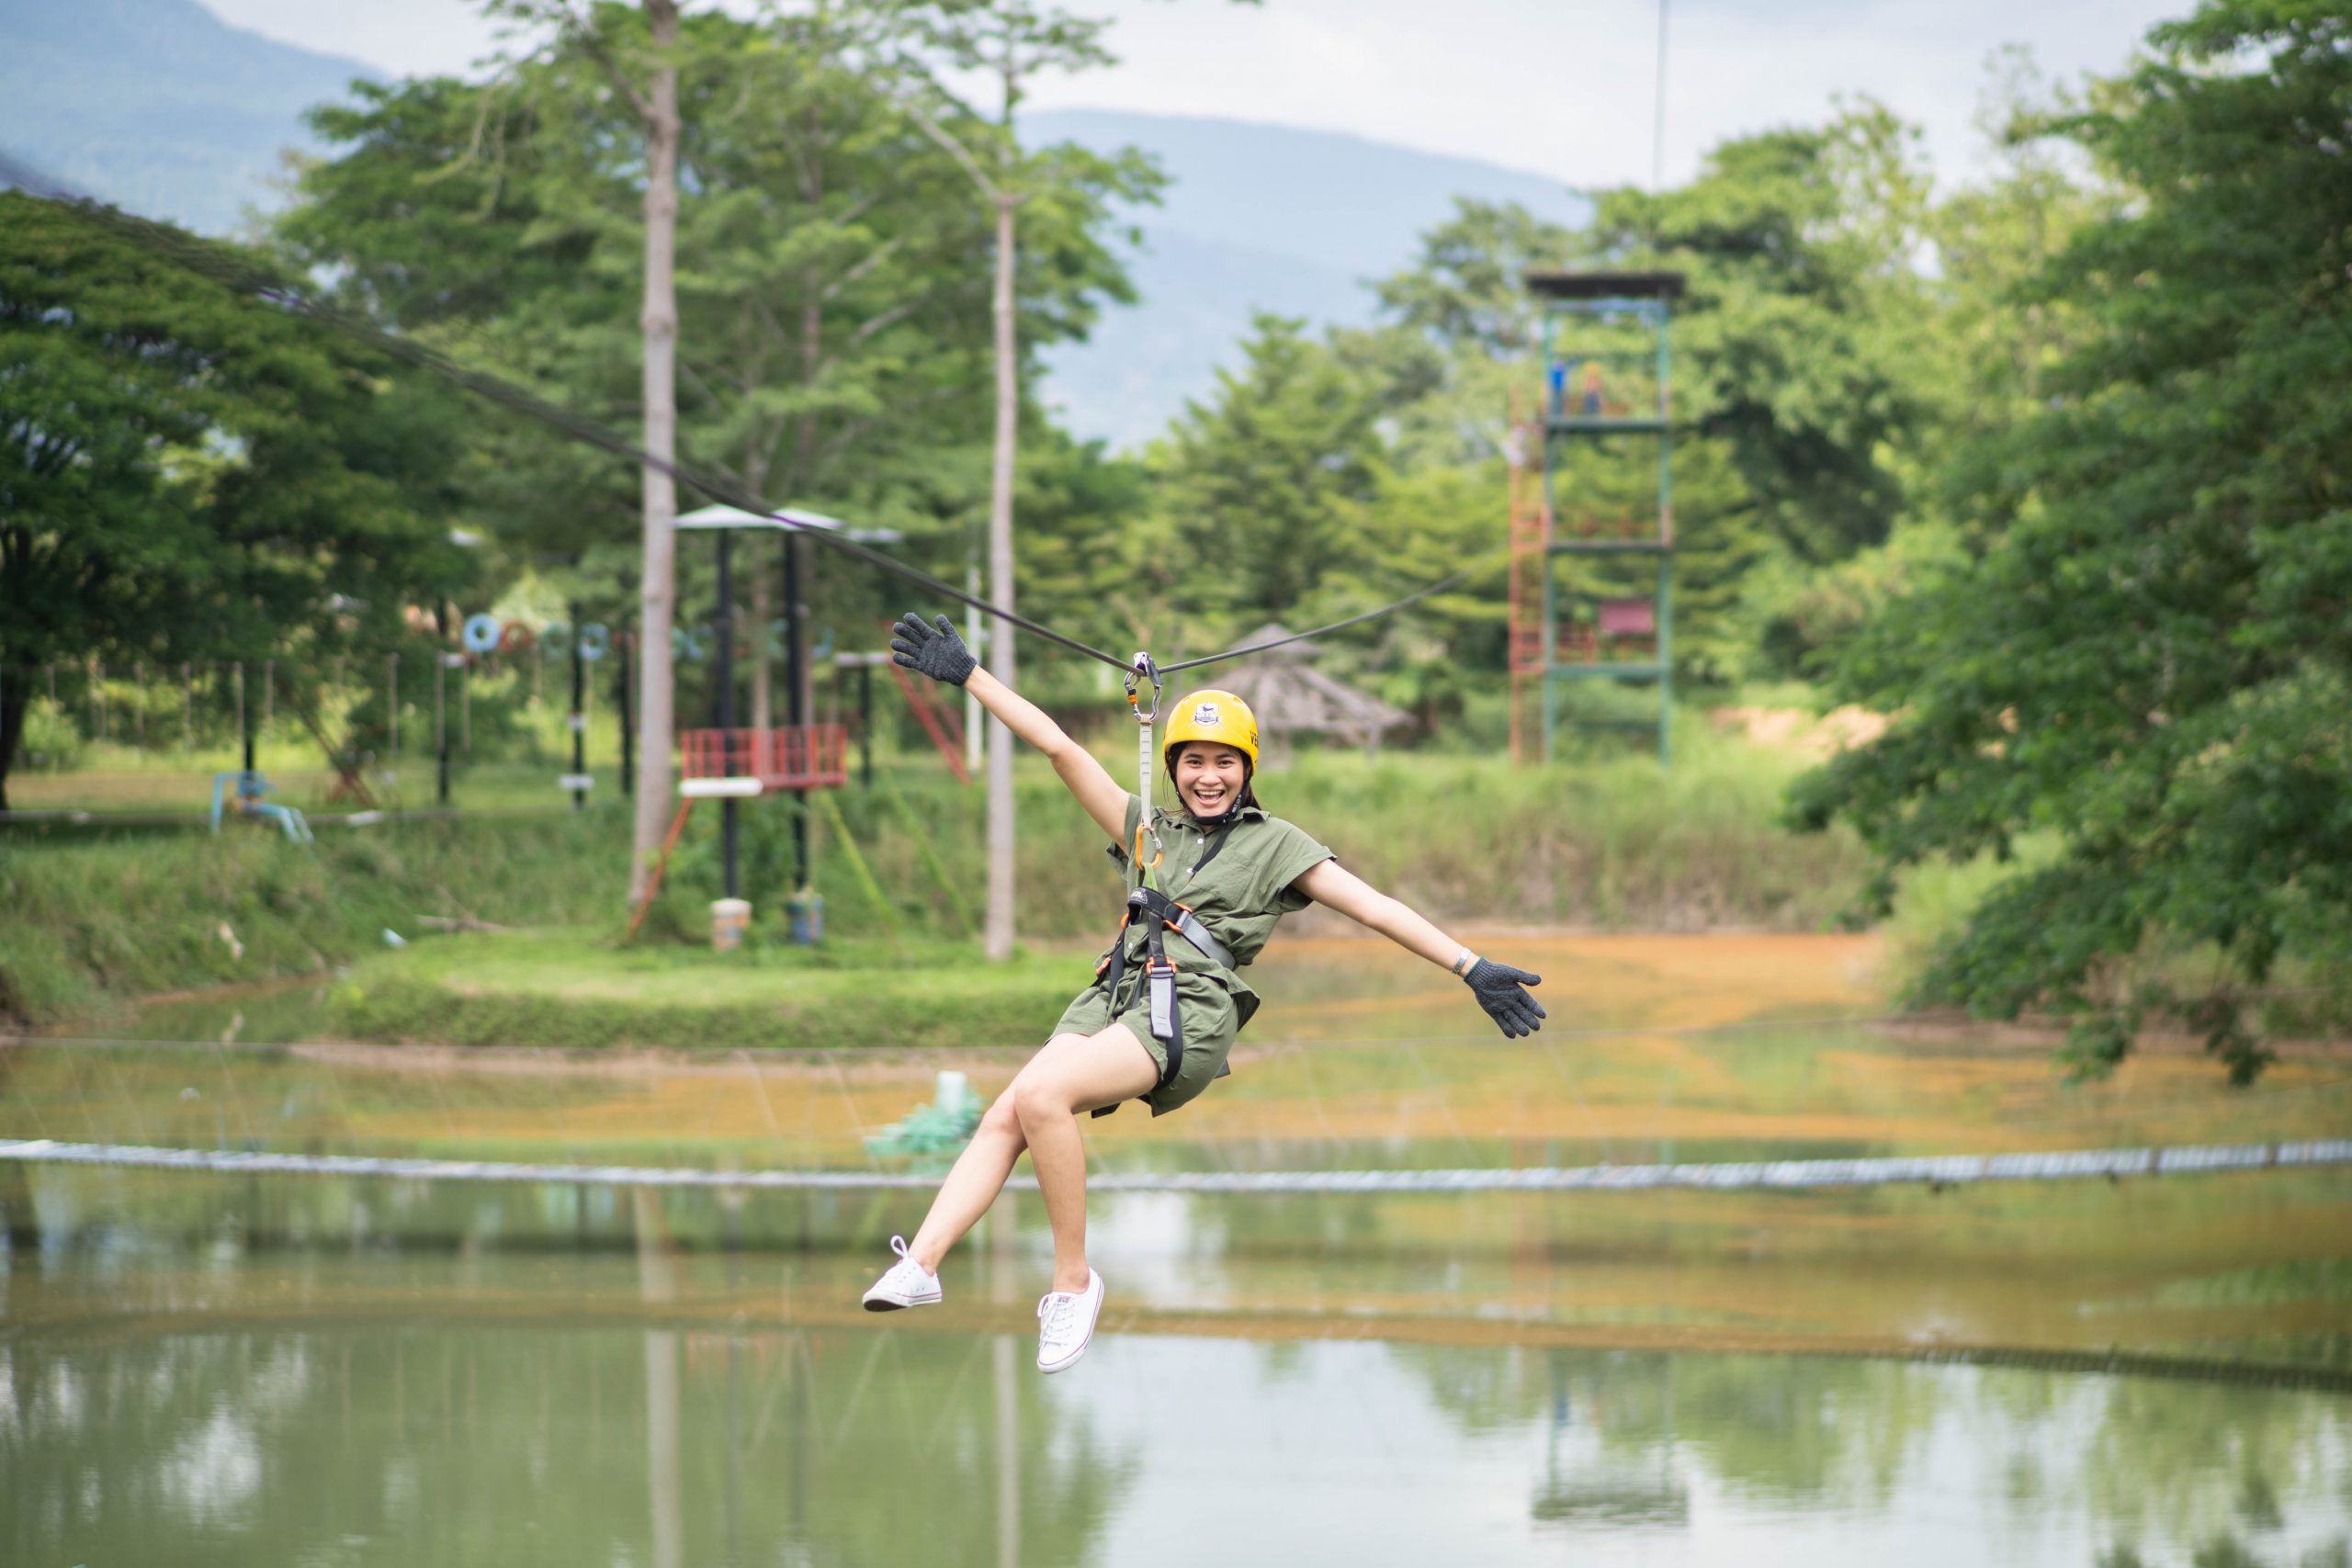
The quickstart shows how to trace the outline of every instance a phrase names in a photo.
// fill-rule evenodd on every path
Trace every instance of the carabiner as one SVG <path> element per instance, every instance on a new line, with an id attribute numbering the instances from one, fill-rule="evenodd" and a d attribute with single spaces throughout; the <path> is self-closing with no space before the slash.
<path id="1" fill-rule="evenodd" d="M 1148 652 L 1138 650 L 1125 674 L 1125 684 L 1127 700 L 1138 721 L 1146 726 L 1154 722 L 1162 694 L 1163 682 L 1157 666 Z M 1148 710 L 1140 705 L 1139 678 L 1149 680 L 1152 692 L 1151 706 Z"/>

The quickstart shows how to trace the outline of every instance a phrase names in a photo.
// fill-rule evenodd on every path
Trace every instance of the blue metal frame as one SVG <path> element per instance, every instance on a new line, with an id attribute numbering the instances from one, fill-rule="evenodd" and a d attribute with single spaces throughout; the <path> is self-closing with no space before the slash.
<path id="1" fill-rule="evenodd" d="M 1549 513 L 1555 516 L 1551 443 L 1591 436 L 1656 435 L 1657 445 L 1657 532 L 1655 539 L 1546 541 L 1543 599 L 1542 738 L 1544 757 L 1553 757 L 1559 725 L 1558 682 L 1589 679 L 1654 682 L 1657 690 L 1657 744 L 1661 767 L 1669 766 L 1672 699 L 1672 532 L 1669 308 L 1664 298 L 1613 297 L 1589 299 L 1550 299 L 1545 305 L 1546 408 L 1545 503 Z M 1653 596 L 1656 654 L 1650 660 L 1576 665 L 1558 662 L 1560 588 L 1556 565 L 1561 558 L 1655 556 L 1657 567 Z M 1611 362 L 1655 363 L 1657 411 L 1651 417 L 1569 412 L 1567 380 L 1575 367 Z M 1562 339 L 1578 319 L 1621 320 L 1632 317 L 1649 330 L 1655 345 L 1648 351 L 1576 351 Z M 1630 728 L 1625 722 L 1583 721 L 1590 728 Z"/>

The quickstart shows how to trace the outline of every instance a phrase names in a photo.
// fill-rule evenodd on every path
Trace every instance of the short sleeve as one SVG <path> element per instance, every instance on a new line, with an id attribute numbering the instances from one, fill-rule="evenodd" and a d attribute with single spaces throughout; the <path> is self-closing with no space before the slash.
<path id="1" fill-rule="evenodd" d="M 1142 803 L 1138 796 L 1129 791 L 1126 796 L 1126 804 L 1120 843 L 1107 847 L 1106 852 L 1124 874 L 1129 864 L 1129 847 L 1134 843 L 1141 821 Z"/>
<path id="2" fill-rule="evenodd" d="M 1285 914 L 1304 909 L 1313 901 L 1292 886 L 1295 879 L 1324 861 L 1335 858 L 1335 852 L 1290 822 L 1278 818 L 1268 818 L 1274 836 L 1261 858 L 1263 880 L 1256 902 L 1258 907 Z"/>

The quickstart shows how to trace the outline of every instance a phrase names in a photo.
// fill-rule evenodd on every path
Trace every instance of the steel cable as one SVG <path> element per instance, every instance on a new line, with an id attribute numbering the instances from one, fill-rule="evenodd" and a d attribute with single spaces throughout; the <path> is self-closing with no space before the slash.
<path id="1" fill-rule="evenodd" d="M 1077 653 L 1125 671 L 1134 661 L 1090 645 L 831 532 L 802 524 L 726 479 L 683 459 L 657 457 L 606 425 L 543 399 L 535 393 L 316 298 L 300 287 L 222 246 L 85 196 L 20 164 L 0 162 L 0 180 L 59 205 L 198 276 L 349 336 L 413 367 L 582 442 L 662 473 L 711 499 L 759 516 L 775 518 L 829 548 Z M 1372 611 L 1285 637 L 1159 667 L 1167 672 L 1194 668 L 1319 637 L 1387 615 L 1459 582 L 1487 563 L 1484 558 Z"/>

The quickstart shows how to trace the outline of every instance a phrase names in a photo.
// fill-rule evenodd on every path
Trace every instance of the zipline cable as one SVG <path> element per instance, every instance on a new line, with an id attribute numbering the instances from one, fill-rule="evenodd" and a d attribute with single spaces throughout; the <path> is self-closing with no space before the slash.
<path id="1" fill-rule="evenodd" d="M 0 180 L 62 206 L 201 276 L 356 339 L 393 357 L 582 442 L 662 473 L 711 499 L 762 517 L 773 517 L 833 550 L 1083 656 L 1126 671 L 1134 661 L 1090 645 L 827 530 L 807 525 L 725 479 L 684 460 L 659 458 L 604 424 L 555 404 L 526 389 L 312 297 L 303 288 L 213 243 L 86 197 L 18 164 L 0 164 Z M 1282 638 L 1160 667 L 1164 672 L 1193 668 L 1322 636 L 1385 616 L 1452 586 L 1489 563 L 1486 557 L 1430 584 L 1362 615 Z"/>
<path id="2" fill-rule="evenodd" d="M 836 551 L 1079 653 L 1125 671 L 1130 661 L 1080 641 L 1023 615 L 1001 608 L 915 568 L 830 532 L 800 523 L 725 479 L 684 460 L 657 458 L 616 431 L 493 375 L 465 366 L 447 355 L 324 302 L 273 273 L 175 229 L 90 199 L 74 197 L 44 180 L 17 181 L 38 197 L 74 209 L 96 224 L 218 284 L 344 333 L 397 359 L 580 441 L 665 474 L 717 501 L 763 517 L 773 517 Z"/>
<path id="3" fill-rule="evenodd" d="M 1498 551 L 1480 558 L 1443 578 L 1374 610 L 1306 631 L 1191 660 L 1159 665 L 1161 673 L 1170 673 L 1261 652 L 1313 638 L 1380 618 L 1450 588 L 1493 563 L 1502 552 Z"/>

